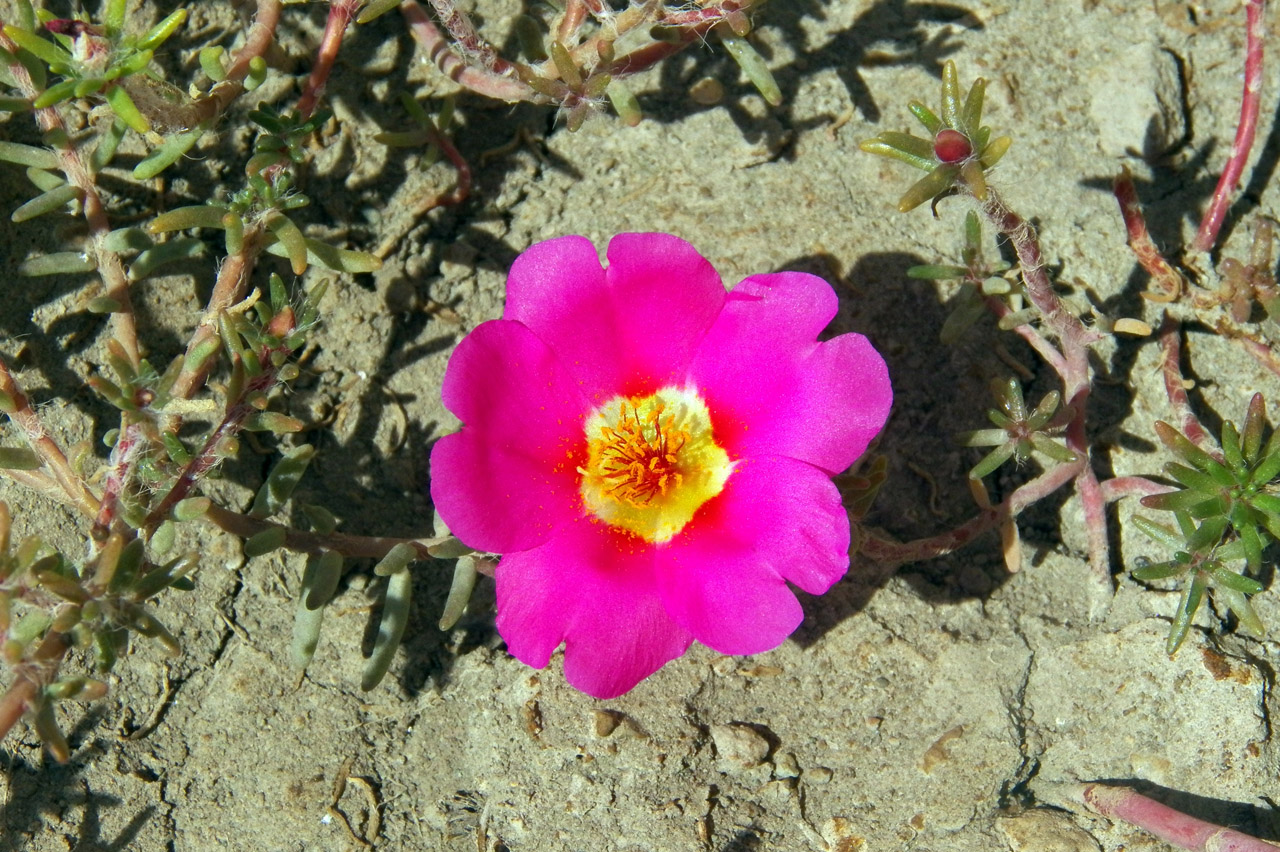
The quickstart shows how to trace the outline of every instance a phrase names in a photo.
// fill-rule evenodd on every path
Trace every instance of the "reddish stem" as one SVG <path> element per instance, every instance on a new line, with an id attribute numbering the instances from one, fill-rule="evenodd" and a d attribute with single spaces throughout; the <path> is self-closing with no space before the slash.
<path id="1" fill-rule="evenodd" d="M 93 540 L 100 543 L 105 541 L 116 518 L 119 498 L 127 484 L 135 461 L 145 446 L 139 425 L 126 413 L 111 454 L 110 464 L 104 485 L 98 513 L 91 532 Z"/>
<path id="2" fill-rule="evenodd" d="M 264 55 L 271 44 L 281 15 L 281 0 L 259 0 L 254 22 L 244 43 L 227 69 L 225 78 L 214 86 L 208 94 L 198 99 L 197 104 L 201 121 L 211 120 L 223 112 L 232 101 L 245 91 L 244 81 L 250 71 L 252 61 Z"/>
<path id="3" fill-rule="evenodd" d="M 313 114 L 324 89 L 339 51 L 343 36 L 355 13 L 361 4 L 361 0 L 333 0 L 330 5 L 327 21 L 315 63 L 298 103 L 298 112 L 304 120 Z"/>
<path id="4" fill-rule="evenodd" d="M 10 399 L 13 410 L 6 415 L 22 432 L 30 447 L 39 457 L 42 463 L 69 501 L 84 514 L 91 517 L 95 516 L 99 509 L 99 502 L 90 491 L 80 476 L 75 473 L 61 448 L 48 434 L 41 419 L 31 406 L 29 400 L 10 372 L 7 363 L 0 357 L 0 394 Z"/>
<path id="5" fill-rule="evenodd" d="M 1280 846 L 1261 840 L 1231 829 L 1213 824 L 1173 809 L 1130 788 L 1088 784 L 1079 789 L 1076 795 L 1090 810 L 1110 819 L 1123 821 L 1141 828 L 1178 848 L 1195 852 L 1275 852 Z"/>
<path id="6" fill-rule="evenodd" d="M 1140 476 L 1123 476 L 1110 479 L 1100 483 L 1102 497 L 1108 503 L 1114 502 L 1125 497 L 1134 496 L 1141 497 L 1170 492 L 1176 489 Z"/>
<path id="7" fill-rule="evenodd" d="M 431 20 L 416 0 L 403 0 L 400 5 L 401 12 L 408 23 L 412 35 L 426 51 L 429 57 L 446 76 L 468 89 L 482 95 L 511 103 L 526 101 L 536 103 L 546 103 L 547 99 L 513 76 L 506 76 L 492 69 L 471 65 L 456 53 L 443 33 Z M 514 67 L 504 62 L 505 70 Z"/>
<path id="8" fill-rule="evenodd" d="M 886 564 L 901 564 L 944 556 L 968 544 L 983 533 L 996 528 L 1004 519 L 1014 517 L 1029 506 L 1050 495 L 1079 475 L 1081 468 L 1087 466 L 1082 457 L 1080 461 L 1061 464 L 1018 488 L 997 506 L 986 509 L 972 519 L 956 528 L 932 537 L 906 542 L 897 542 L 876 536 L 868 530 L 862 530 L 865 537 L 860 544 L 859 552 L 874 561 Z"/>
<path id="9" fill-rule="evenodd" d="M 1246 22 L 1246 39 L 1245 77 L 1239 122 L 1228 159 L 1213 196 L 1192 246 L 1198 251 L 1209 252 L 1215 245 L 1232 195 L 1236 189 L 1253 145 L 1259 113 L 1263 66 L 1263 51 L 1264 35 L 1263 14 L 1266 0 L 1245 0 Z"/>
<path id="10" fill-rule="evenodd" d="M 1197 446 L 1209 452 L 1215 452 L 1214 443 L 1192 411 L 1180 367 L 1180 324 L 1167 314 L 1163 319 L 1159 333 L 1162 356 L 1162 374 L 1167 397 L 1180 423 L 1183 434 Z"/>
<path id="11" fill-rule="evenodd" d="M 1151 302 L 1175 302 L 1181 293 L 1183 285 L 1183 278 L 1164 258 L 1151 239 L 1129 170 L 1125 166 L 1113 182 L 1113 188 L 1128 235 L 1128 243 L 1141 265 L 1152 278 L 1154 287 L 1140 294 Z"/>
<path id="12" fill-rule="evenodd" d="M 50 631 L 45 636 L 30 659 L 13 668 L 14 679 L 0 699 L 0 742 L 4 739 L 30 707 L 38 691 L 54 680 L 60 665 L 70 647 L 67 637 L 62 632 Z"/>

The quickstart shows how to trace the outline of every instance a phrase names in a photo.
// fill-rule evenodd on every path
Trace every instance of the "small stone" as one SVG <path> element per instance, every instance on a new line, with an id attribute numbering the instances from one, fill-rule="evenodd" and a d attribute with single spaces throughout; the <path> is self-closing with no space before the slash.
<path id="1" fill-rule="evenodd" d="M 818 785 L 824 785 L 830 782 L 833 776 L 833 771 L 826 767 L 819 766 L 810 769 L 805 772 L 805 779 L 808 783 Z"/>
<path id="2" fill-rule="evenodd" d="M 729 772 L 755 768 L 765 761 L 770 747 L 767 739 L 751 727 L 738 723 L 727 725 L 715 725 L 711 727 L 711 733 L 721 771 Z"/>
<path id="3" fill-rule="evenodd" d="M 600 738 L 607 737 L 614 732 L 623 719 L 623 715 L 616 711 L 596 709 L 593 713 L 593 724 L 595 736 Z"/>
<path id="4" fill-rule="evenodd" d="M 1000 818 L 996 822 L 1006 839 L 1011 852 L 1099 852 L 1100 846 L 1091 835 L 1076 825 L 1067 814 L 1041 809 L 1031 809 L 1017 816 Z"/>
<path id="5" fill-rule="evenodd" d="M 704 77 L 695 82 L 689 89 L 689 95 L 696 103 L 706 106 L 714 106 L 723 100 L 725 92 L 722 84 L 714 78 Z"/>
<path id="6" fill-rule="evenodd" d="M 784 752 L 775 756 L 773 776 L 777 779 L 791 779 L 799 777 L 801 772 L 798 762 L 794 754 L 790 752 Z"/>

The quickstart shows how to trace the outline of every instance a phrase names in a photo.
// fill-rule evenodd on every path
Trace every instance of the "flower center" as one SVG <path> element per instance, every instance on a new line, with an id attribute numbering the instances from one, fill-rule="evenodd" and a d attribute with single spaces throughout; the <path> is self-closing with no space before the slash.
<path id="1" fill-rule="evenodd" d="M 578 469 L 582 475 L 580 491 L 586 508 L 595 518 L 655 543 L 666 543 L 681 531 L 703 504 L 720 493 L 734 466 L 725 451 L 715 443 L 709 411 L 696 391 L 669 387 L 645 397 L 615 397 L 587 416 L 584 429 L 588 444 L 587 467 Z"/>

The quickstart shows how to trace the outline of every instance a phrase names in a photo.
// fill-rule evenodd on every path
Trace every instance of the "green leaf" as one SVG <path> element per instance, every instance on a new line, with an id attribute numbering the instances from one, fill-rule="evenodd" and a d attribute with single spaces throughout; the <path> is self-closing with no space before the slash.
<path id="1" fill-rule="evenodd" d="M 113 160 L 119 145 L 128 129 L 127 125 L 121 120 L 117 118 L 106 131 L 100 135 L 91 156 L 90 163 L 93 172 L 99 172 Z"/>
<path id="2" fill-rule="evenodd" d="M 983 78 L 976 78 L 972 84 L 959 117 L 960 127 L 965 134 L 971 138 L 976 136 L 980 128 L 981 116 L 983 108 L 986 82 Z"/>
<path id="3" fill-rule="evenodd" d="M 933 173 L 939 165 L 932 152 L 932 148 L 927 142 L 907 134 L 884 131 L 875 138 L 858 143 L 860 150 L 869 153 L 893 158 L 919 169 Z M 928 146 L 928 154 L 922 156 L 916 144 L 906 142 L 909 138 Z"/>
<path id="4" fill-rule="evenodd" d="M 32 470 L 40 468 L 43 464 L 39 456 L 29 448 L 5 447 L 0 447 L 0 469 L 19 470 Z"/>
<path id="5" fill-rule="evenodd" d="M 1227 466 L 1238 476 L 1244 472 L 1245 464 L 1240 442 L 1240 437 L 1233 422 L 1228 421 L 1223 424 L 1220 441 Z"/>
<path id="6" fill-rule="evenodd" d="M 16 209 L 11 216 L 11 220 L 16 223 L 26 221 L 62 208 L 73 201 L 77 201 L 83 197 L 83 192 L 79 187 L 68 184 L 50 190 L 25 203 Z"/>
<path id="7" fill-rule="evenodd" d="M 306 570 L 304 574 L 302 598 L 306 609 L 315 610 L 327 605 L 335 594 L 341 578 L 343 563 L 343 557 L 335 551 L 325 550 L 319 554 L 309 557 Z"/>
<path id="8" fill-rule="evenodd" d="M 1206 586 L 1206 575 L 1202 572 L 1196 571 L 1191 581 L 1186 586 L 1177 611 L 1172 621 L 1166 644 L 1166 653 L 1173 656 L 1185 639 L 1192 621 L 1201 603 Z"/>
<path id="9" fill-rule="evenodd" d="M 898 212 L 908 212 L 923 203 L 944 194 L 953 188 L 960 170 L 958 166 L 953 164 L 935 167 L 932 172 L 919 180 L 898 200 Z"/>
<path id="10" fill-rule="evenodd" d="M 145 134 L 151 129 L 150 124 L 138 109 L 135 103 L 123 86 L 119 85 L 114 85 L 105 92 L 105 98 L 108 104 L 118 117 L 137 133 Z M 139 176 L 135 167 L 135 177 Z"/>
<path id="11" fill-rule="evenodd" d="M 1170 425 L 1161 421 L 1155 421 L 1153 427 L 1162 443 L 1172 452 L 1197 469 L 1205 471 L 1209 465 L 1217 462 L 1210 455 L 1196 446 Z"/>
<path id="12" fill-rule="evenodd" d="M 145 33 L 137 42 L 137 47 L 146 50 L 154 50 L 169 38 L 187 19 L 187 12 L 186 8 L 180 8 L 169 15 Z"/>
<path id="13" fill-rule="evenodd" d="M 188 152 L 205 131 L 205 124 L 203 123 L 194 128 L 168 137 L 164 142 L 136 165 L 133 171 L 133 177 L 138 180 L 148 180 L 158 175 Z"/>
<path id="14" fill-rule="evenodd" d="M 377 256 L 367 252 L 339 248 L 317 240 L 307 239 L 305 243 L 308 251 L 308 259 L 318 265 L 331 270 L 355 274 L 368 273 L 381 269 L 382 261 Z"/>
<path id="15" fill-rule="evenodd" d="M 207 76 L 215 83 L 221 82 L 226 79 L 226 69 L 223 62 L 225 51 L 221 46 L 210 46 L 200 50 L 198 56 L 201 67 Z"/>
<path id="16" fill-rule="evenodd" d="M 52 151 L 44 148 L 0 140 L 0 160 L 34 168 L 52 170 L 60 168 L 60 161 L 57 155 Z"/>
<path id="17" fill-rule="evenodd" d="M 1184 538 L 1168 527 L 1150 520 L 1142 516 L 1133 516 L 1132 523 L 1136 526 L 1146 535 L 1156 541 L 1174 550 L 1183 548 Z"/>
<path id="18" fill-rule="evenodd" d="M 270 552 L 284 546 L 287 536 L 286 528 L 277 526 L 271 526 L 255 534 L 244 542 L 243 551 L 246 558 L 253 558 Z"/>
<path id="19" fill-rule="evenodd" d="M 921 123 L 931 135 L 935 135 L 944 128 L 943 122 L 940 118 L 921 102 L 917 101 L 911 101 L 908 105 L 909 110 Z"/>
<path id="20" fill-rule="evenodd" d="M 303 444 L 285 452 L 272 469 L 256 495 L 249 513 L 249 517 L 264 518 L 273 515 L 287 502 L 304 474 L 315 454 L 314 446 L 307 444 Z"/>
<path id="21" fill-rule="evenodd" d="M 1193 553 L 1207 553 L 1221 542 L 1229 524 L 1227 519 L 1220 516 L 1205 519 L 1192 535 L 1187 538 L 1186 549 Z"/>
<path id="22" fill-rule="evenodd" d="M 70 53 L 51 42 L 36 35 L 32 31 L 6 24 L 3 28 L 4 33 L 15 43 L 49 66 L 50 70 L 56 73 L 61 73 L 74 67 L 74 59 Z"/>
<path id="23" fill-rule="evenodd" d="M 643 111 L 633 92 L 622 81 L 615 79 L 609 83 L 605 93 L 618 116 L 628 126 L 633 127 L 638 125 L 643 117 Z"/>
<path id="24" fill-rule="evenodd" d="M 948 60 L 943 66 L 942 75 L 942 91 L 941 118 L 947 128 L 962 129 L 960 88 L 956 66 L 953 61 Z"/>
<path id="25" fill-rule="evenodd" d="M 399 5 L 400 0 L 373 0 L 361 9 L 356 19 L 357 23 L 362 25 L 367 23 L 395 8 Z"/>
<path id="26" fill-rule="evenodd" d="M 1262 584 L 1255 580 L 1242 574 L 1231 571 L 1224 566 L 1218 565 L 1209 571 L 1216 585 L 1233 590 L 1245 595 L 1252 595 L 1261 593 L 1265 588 Z"/>
<path id="27" fill-rule="evenodd" d="M 457 559 L 449 592 L 438 625 L 440 630 L 449 630 L 456 624 L 464 612 L 474 589 L 478 574 L 476 567 L 476 556 L 466 555 Z"/>
<path id="28" fill-rule="evenodd" d="M 127 270 L 130 281 L 139 281 L 148 277 L 163 265 L 198 258 L 205 253 L 206 247 L 203 241 L 195 237 L 181 236 L 160 243 L 141 252 Z"/>
<path id="29" fill-rule="evenodd" d="M 39 95 L 32 101 L 31 106 L 36 109 L 43 109 L 73 97 L 79 81 L 75 79 L 68 79 L 51 86 Z"/>
<path id="30" fill-rule="evenodd" d="M 746 76 L 770 105 L 777 106 L 781 104 L 783 99 L 780 89 L 763 58 L 745 38 L 721 32 L 721 40 L 727 50 Z"/>
<path id="31" fill-rule="evenodd" d="M 127 0 L 106 0 L 103 17 L 104 27 L 107 35 L 112 38 L 118 37 L 122 33 L 126 14 Z"/>
<path id="32" fill-rule="evenodd" d="M 1006 461 L 1013 456 L 1017 446 L 1011 442 L 998 447 L 981 460 L 974 468 L 969 471 L 968 477 L 973 480 L 978 480 L 995 471 Z"/>
<path id="33" fill-rule="evenodd" d="M 1162 562 L 1134 569 L 1130 572 L 1132 577 L 1136 580 L 1144 582 L 1156 581 L 1178 576 L 1186 572 L 1186 566 L 1175 562 Z"/>
<path id="34" fill-rule="evenodd" d="M 147 226 L 147 230 L 153 234 L 171 231 L 201 228 L 210 228 L 221 229 L 227 209 L 223 206 L 215 203 L 179 207 L 157 215 Z"/>
<path id="35" fill-rule="evenodd" d="M 363 691 L 370 691 L 379 684 L 388 670 L 400 643 L 409 618 L 413 575 L 407 571 L 398 571 L 389 577 L 378 634 L 374 642 L 374 646 L 363 673 L 361 687 Z"/>
<path id="36" fill-rule="evenodd" d="M 97 268 L 96 260 L 93 256 L 80 252 L 58 252 L 29 258 L 18 266 L 18 272 L 23 275 L 34 277 L 49 275 L 76 274 L 92 272 Z"/>
<path id="37" fill-rule="evenodd" d="M 410 563 L 420 558 L 417 549 L 410 544 L 401 542 L 393 547 L 374 568 L 374 573 L 379 576 L 388 576 L 405 571 Z"/>
<path id="38" fill-rule="evenodd" d="M 302 233 L 295 223 L 285 215 L 273 211 L 266 220 L 266 224 L 284 249 L 295 275 L 302 275 L 306 270 L 308 263 L 307 243 Z"/>
<path id="39" fill-rule="evenodd" d="M 1197 492 L 1202 497 L 1213 496 L 1223 486 L 1212 476 L 1201 471 L 1173 462 L 1165 464 L 1165 472 L 1172 478 L 1184 486 Z"/>

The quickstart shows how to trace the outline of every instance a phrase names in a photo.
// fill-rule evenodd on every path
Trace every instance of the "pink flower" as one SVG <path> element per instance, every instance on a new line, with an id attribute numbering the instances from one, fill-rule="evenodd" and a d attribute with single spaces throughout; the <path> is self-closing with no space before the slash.
<path id="1" fill-rule="evenodd" d="M 801 623 L 802 609 L 787 582 L 815 595 L 824 592 L 848 570 L 851 525 L 830 477 L 853 464 L 886 422 L 892 397 L 886 365 L 864 336 L 850 333 L 819 343 L 817 337 L 837 311 L 837 296 L 823 279 L 797 272 L 754 275 L 726 293 L 718 274 L 688 243 L 666 234 L 621 234 L 610 241 L 606 269 L 588 239 L 569 235 L 535 245 L 518 258 L 509 273 L 505 318 L 481 324 L 459 344 L 446 369 L 442 398 L 464 427 L 436 443 L 431 457 L 433 502 L 450 530 L 471 548 L 504 554 L 496 570 L 498 629 L 515 658 L 541 669 L 562 642 L 568 683 L 597 698 L 616 697 L 685 651 L 694 639 L 726 655 L 749 655 L 775 648 Z"/>

